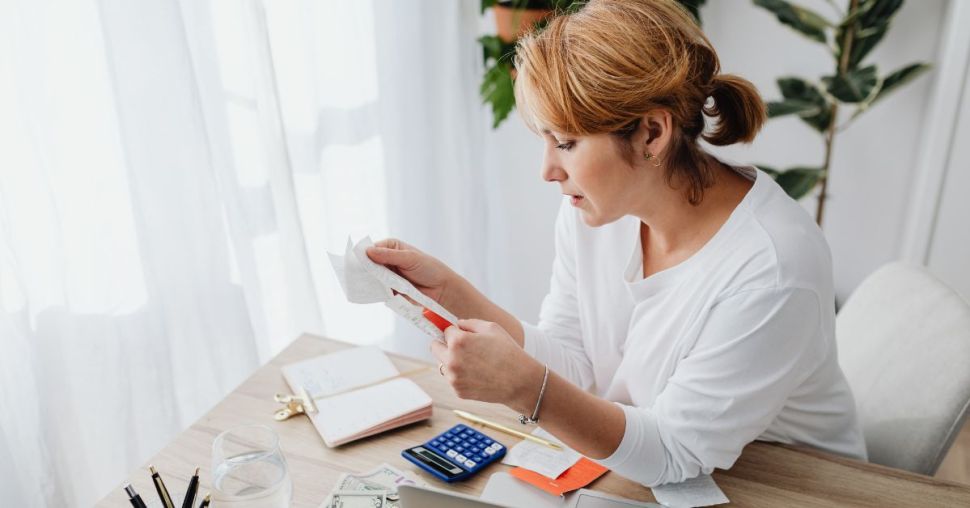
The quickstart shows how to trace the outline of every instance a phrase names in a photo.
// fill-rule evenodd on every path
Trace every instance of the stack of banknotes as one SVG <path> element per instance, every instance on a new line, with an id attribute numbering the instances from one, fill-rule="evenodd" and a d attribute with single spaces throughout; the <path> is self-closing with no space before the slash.
<path id="1" fill-rule="evenodd" d="M 331 492 L 319 508 L 399 508 L 399 497 L 397 491 L 398 485 L 412 485 L 427 486 L 413 474 L 406 473 L 385 463 L 369 472 L 354 474 L 343 474 L 339 479 Z"/>

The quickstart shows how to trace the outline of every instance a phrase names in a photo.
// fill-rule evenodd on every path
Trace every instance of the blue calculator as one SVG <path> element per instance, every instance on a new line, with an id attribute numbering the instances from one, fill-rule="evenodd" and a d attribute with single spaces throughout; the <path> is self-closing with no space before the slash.
<path id="1" fill-rule="evenodd" d="M 402 456 L 445 482 L 453 482 L 468 478 L 505 455 L 507 449 L 502 444 L 465 425 L 459 424 L 423 444 L 402 451 Z"/>

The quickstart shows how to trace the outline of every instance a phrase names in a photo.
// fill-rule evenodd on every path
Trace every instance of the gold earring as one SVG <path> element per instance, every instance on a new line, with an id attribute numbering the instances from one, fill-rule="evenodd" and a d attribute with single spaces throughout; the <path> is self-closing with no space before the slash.
<path id="1" fill-rule="evenodd" d="M 653 154 L 648 151 L 644 153 L 644 159 L 648 161 L 653 160 L 654 160 L 653 164 L 651 164 L 655 167 L 660 167 L 660 162 L 656 155 Z"/>

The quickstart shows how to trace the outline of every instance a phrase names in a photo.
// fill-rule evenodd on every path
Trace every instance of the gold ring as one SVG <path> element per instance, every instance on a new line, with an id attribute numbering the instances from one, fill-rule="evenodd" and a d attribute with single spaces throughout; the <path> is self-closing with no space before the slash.
<path id="1" fill-rule="evenodd" d="M 438 370 L 440 375 L 442 376 L 446 375 L 444 373 L 444 365 L 443 363 L 439 363 Z"/>

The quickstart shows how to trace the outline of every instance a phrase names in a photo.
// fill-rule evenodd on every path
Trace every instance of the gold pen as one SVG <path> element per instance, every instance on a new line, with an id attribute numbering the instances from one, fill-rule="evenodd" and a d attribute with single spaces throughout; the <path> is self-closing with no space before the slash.
<path id="1" fill-rule="evenodd" d="M 166 487 L 160 475 L 156 470 L 153 465 L 149 465 L 149 469 L 152 475 L 153 481 L 164 508 L 175 508 Z"/>
<path id="2" fill-rule="evenodd" d="M 556 443 L 537 437 L 533 435 L 518 431 L 500 424 L 489 421 L 470 413 L 459 410 L 454 410 L 454 413 L 460 417 L 465 419 L 505 433 L 525 439 L 547 446 L 556 450 L 562 450 L 562 447 Z"/>

